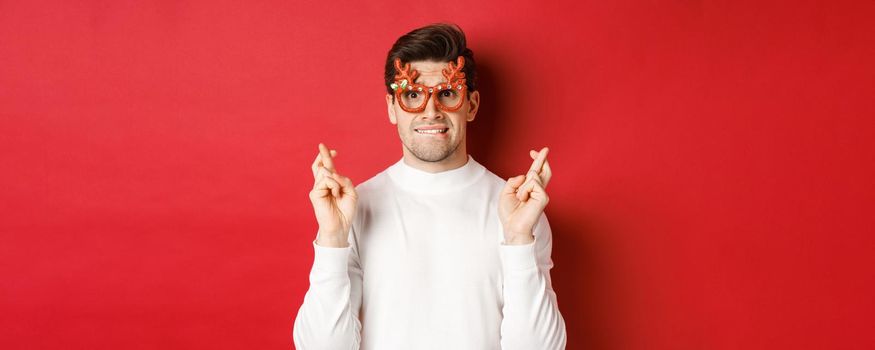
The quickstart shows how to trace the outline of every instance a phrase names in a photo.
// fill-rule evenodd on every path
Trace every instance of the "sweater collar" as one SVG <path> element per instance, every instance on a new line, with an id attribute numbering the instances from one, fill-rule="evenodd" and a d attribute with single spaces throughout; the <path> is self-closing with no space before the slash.
<path id="1" fill-rule="evenodd" d="M 467 161 L 462 167 L 436 173 L 431 173 L 417 169 L 406 164 L 403 160 L 403 158 L 388 168 L 387 172 L 390 178 L 398 185 L 404 189 L 411 192 L 429 194 L 435 194 L 447 192 L 463 188 L 473 183 L 481 176 L 485 173 L 485 167 L 478 163 L 469 155 Z"/>

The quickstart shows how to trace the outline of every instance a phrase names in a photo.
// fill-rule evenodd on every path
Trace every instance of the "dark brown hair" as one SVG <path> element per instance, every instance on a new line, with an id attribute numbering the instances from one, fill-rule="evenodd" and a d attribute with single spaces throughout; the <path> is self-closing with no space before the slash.
<path id="1" fill-rule="evenodd" d="M 458 56 L 464 56 L 465 64 L 462 70 L 465 74 L 467 89 L 470 92 L 476 91 L 476 65 L 473 55 L 473 51 L 466 46 L 466 39 L 463 31 L 456 24 L 436 23 L 416 29 L 398 38 L 389 51 L 386 59 L 384 76 L 387 92 L 393 96 L 394 92 L 390 86 L 394 81 L 395 73 L 394 60 L 399 57 L 403 63 L 415 61 L 423 61 L 454 62 Z"/>

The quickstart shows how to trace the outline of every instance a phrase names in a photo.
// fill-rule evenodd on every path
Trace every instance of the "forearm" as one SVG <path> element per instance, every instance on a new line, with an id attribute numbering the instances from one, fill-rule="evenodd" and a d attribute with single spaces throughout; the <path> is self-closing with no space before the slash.
<path id="1" fill-rule="evenodd" d="M 293 335 L 295 346 L 300 349 L 358 349 L 360 340 L 360 333 L 361 325 L 351 305 L 352 284 L 348 271 L 348 259 L 350 248 L 333 248 L 319 247 L 313 245 L 316 252 L 313 267 L 310 274 L 310 287 L 299 310 L 295 321 Z"/>
<path id="2" fill-rule="evenodd" d="M 550 285 L 549 266 L 538 265 L 535 250 L 536 242 L 523 245 L 502 245 L 501 250 L 504 283 L 503 290 L 504 301 L 503 312 L 504 317 L 501 326 L 501 341 L 502 349 L 564 349 L 566 342 L 565 324 L 558 307 L 555 293 Z"/>

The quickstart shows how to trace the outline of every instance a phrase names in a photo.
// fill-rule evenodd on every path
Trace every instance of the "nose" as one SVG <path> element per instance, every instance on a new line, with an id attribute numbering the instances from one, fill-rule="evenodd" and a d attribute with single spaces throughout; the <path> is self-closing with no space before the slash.
<path id="1" fill-rule="evenodd" d="M 426 102 L 427 102 L 426 106 L 422 113 L 423 119 L 433 119 L 437 120 L 444 119 L 440 109 L 438 109 L 435 101 L 437 97 L 436 94 L 431 94 Z"/>

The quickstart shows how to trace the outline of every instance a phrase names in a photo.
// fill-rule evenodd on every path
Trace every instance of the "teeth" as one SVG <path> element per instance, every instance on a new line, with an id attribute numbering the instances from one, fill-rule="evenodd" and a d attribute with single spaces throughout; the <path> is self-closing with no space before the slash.
<path id="1" fill-rule="evenodd" d="M 416 132 L 423 134 L 435 134 L 444 133 L 448 130 L 446 129 L 437 129 L 421 130 L 417 129 Z"/>

